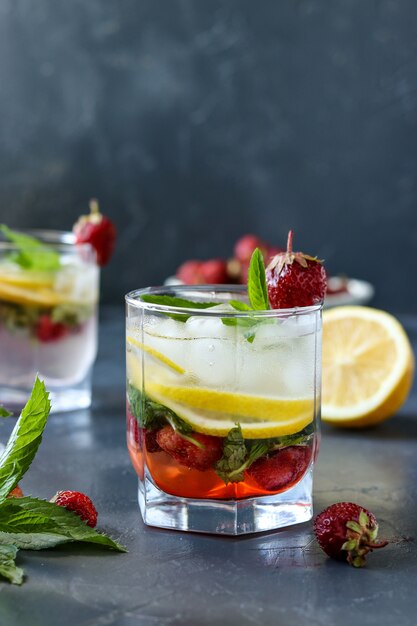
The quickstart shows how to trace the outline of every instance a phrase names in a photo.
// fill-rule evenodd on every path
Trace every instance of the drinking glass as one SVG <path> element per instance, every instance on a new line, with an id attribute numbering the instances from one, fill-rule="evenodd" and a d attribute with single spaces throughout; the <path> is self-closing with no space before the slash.
<path id="1" fill-rule="evenodd" d="M 0 404 L 19 412 L 25 403 L 32 387 L 37 373 L 50 391 L 53 411 L 66 411 L 91 406 L 91 372 L 97 350 L 97 306 L 99 294 L 99 270 L 94 249 L 88 244 L 76 244 L 73 234 L 68 232 L 44 230 L 24 231 L 41 241 L 47 248 L 56 252 L 59 259 L 59 266 L 56 270 L 41 271 L 25 267 L 24 263 L 15 262 L 20 250 L 14 243 L 0 241 Z"/>
<path id="2" fill-rule="evenodd" d="M 240 311 L 230 305 L 229 300 L 247 302 L 246 290 L 236 286 L 177 286 L 133 291 L 126 296 L 127 422 L 127 444 L 132 463 L 139 477 L 138 500 L 144 523 L 154 526 L 191 531 L 236 535 L 269 530 L 306 521 L 312 517 L 312 483 L 314 462 L 318 451 L 321 377 L 321 305 L 286 310 Z"/>

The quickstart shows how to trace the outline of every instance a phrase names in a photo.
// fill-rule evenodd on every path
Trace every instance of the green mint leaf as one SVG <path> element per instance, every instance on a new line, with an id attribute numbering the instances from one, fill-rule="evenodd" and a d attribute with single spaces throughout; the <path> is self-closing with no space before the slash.
<path id="1" fill-rule="evenodd" d="M 122 552 L 127 552 L 124 547 L 107 536 L 98 532 L 86 524 L 79 516 L 63 507 L 57 505 L 51 502 L 29 497 L 7 499 L 0 506 L 0 545 L 12 545 L 24 549 L 38 550 L 51 547 L 70 542 L 79 542 L 93 544 L 106 548 Z"/>
<path id="2" fill-rule="evenodd" d="M 146 295 L 141 296 L 141 300 L 147 303 L 182 308 L 190 308 L 202 310 L 210 308 L 218 305 L 218 302 L 210 303 L 212 302 L 202 302 L 189 300 L 172 296 L 162 295 Z M 177 321 L 186 322 L 190 315 L 184 314 L 163 313 L 168 317 Z"/>
<path id="3" fill-rule="evenodd" d="M 2 406 L 0 404 L 0 417 L 5 418 L 6 418 L 13 415 L 14 414 L 10 412 Z"/>
<path id="4" fill-rule="evenodd" d="M 160 428 L 167 423 L 171 425 L 173 429 L 185 439 L 202 449 L 204 445 L 190 435 L 193 433 L 193 428 L 173 411 L 167 407 L 156 402 L 150 399 L 136 388 L 132 385 L 128 383 L 128 401 L 132 415 L 137 419 L 138 423 L 141 428 L 152 429 Z"/>
<path id="5" fill-rule="evenodd" d="M 252 311 L 253 309 L 248 305 L 244 302 L 235 300 L 230 300 L 229 303 L 235 310 L 244 312 L 247 311 Z"/>
<path id="6" fill-rule="evenodd" d="M 53 322 L 61 323 L 70 327 L 77 327 L 89 319 L 93 312 L 93 305 L 87 305 L 62 304 L 54 307 L 51 313 L 51 318 Z"/>
<path id="7" fill-rule="evenodd" d="M 150 295 L 146 294 L 141 296 L 141 300 L 148 303 L 182 308 L 205 309 L 217 306 L 220 302 L 211 303 L 213 302 L 204 302 L 194 301 L 176 297 L 164 295 Z"/>
<path id="8" fill-rule="evenodd" d="M 230 430 L 224 442 L 223 453 L 222 457 L 216 464 L 214 469 L 220 478 L 224 481 L 226 485 L 230 482 L 239 482 L 243 480 L 243 470 L 240 469 L 243 465 L 247 454 L 245 443 L 240 425 L 238 425 Z"/>
<path id="9" fill-rule="evenodd" d="M 253 444 L 250 449 L 248 456 L 246 460 L 244 469 L 247 469 L 253 462 L 267 454 L 271 447 L 271 444 L 267 441 L 265 442 L 261 442 Z"/>
<path id="10" fill-rule="evenodd" d="M 43 382 L 36 378 L 30 397 L 23 410 L 10 436 L 5 449 L 0 456 L 0 502 L 2 502 L 21 479 L 29 467 L 37 451 L 42 439 L 42 435 L 51 407 L 48 393 Z"/>
<path id="11" fill-rule="evenodd" d="M 16 565 L 15 560 L 18 550 L 14 545 L 0 545 L 0 575 L 7 579 L 11 584 L 22 585 L 23 580 L 24 571 Z"/>
<path id="12" fill-rule="evenodd" d="M 18 254 L 12 255 L 12 260 L 23 268 L 41 271 L 57 271 L 60 267 L 60 258 L 58 253 L 35 238 L 19 232 L 12 230 L 5 225 L 0 225 L 0 230 L 9 241 L 15 244 L 19 251 Z"/>
<path id="13" fill-rule="evenodd" d="M 253 253 L 251 259 L 248 274 L 248 293 L 250 304 L 254 310 L 269 310 L 269 304 L 266 279 L 265 268 L 263 256 L 259 248 L 256 248 Z"/>

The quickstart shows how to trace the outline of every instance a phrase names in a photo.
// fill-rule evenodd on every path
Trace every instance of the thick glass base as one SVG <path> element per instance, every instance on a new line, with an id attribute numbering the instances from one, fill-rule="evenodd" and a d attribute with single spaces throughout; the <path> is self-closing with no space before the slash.
<path id="1" fill-rule="evenodd" d="M 52 384 L 46 378 L 45 382 L 47 389 L 50 393 L 51 405 L 51 413 L 66 412 L 81 409 L 89 408 L 91 405 L 92 394 L 91 389 L 91 372 L 83 381 L 73 386 L 57 386 Z M 9 387 L 5 385 L 0 385 L 0 404 L 18 416 L 30 396 L 31 388 L 23 388 Z"/>
<path id="2" fill-rule="evenodd" d="M 312 467 L 302 480 L 289 490 L 277 495 L 237 500 L 203 500 L 183 498 L 167 494 L 155 486 L 150 476 L 145 474 L 144 480 L 139 480 L 138 499 L 144 523 L 151 526 L 186 531 L 228 535 L 240 535 L 271 530 L 308 521 L 312 516 Z"/>

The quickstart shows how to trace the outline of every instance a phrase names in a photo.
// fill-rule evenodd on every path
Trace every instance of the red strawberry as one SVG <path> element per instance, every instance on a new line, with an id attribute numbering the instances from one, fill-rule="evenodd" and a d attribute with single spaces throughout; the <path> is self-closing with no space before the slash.
<path id="1" fill-rule="evenodd" d="M 284 448 L 276 452 L 256 460 L 245 472 L 262 488 L 269 491 L 278 491 L 299 481 L 305 473 L 311 460 L 312 450 L 309 446 L 298 445 Z"/>
<path id="2" fill-rule="evenodd" d="M 139 445 L 141 439 L 137 420 L 131 412 L 128 403 L 126 408 L 127 416 L 127 431 L 128 443 L 129 439 L 135 443 Z"/>
<path id="3" fill-rule="evenodd" d="M 61 506 L 77 514 L 89 527 L 95 527 L 97 522 L 97 512 L 90 498 L 81 492 L 66 490 L 68 491 L 60 491 L 50 500 L 59 506 Z"/>
<path id="4" fill-rule="evenodd" d="M 157 438 L 158 430 L 154 430 L 142 428 L 140 430 L 140 435 L 145 446 L 147 452 L 150 453 L 161 451 L 161 447 L 158 443 Z"/>
<path id="5" fill-rule="evenodd" d="M 183 263 L 178 269 L 175 276 L 184 283 L 189 285 L 198 284 L 223 284 L 228 282 L 228 275 L 227 262 L 220 259 L 213 259 L 205 261 L 190 260 Z"/>
<path id="6" fill-rule="evenodd" d="M 106 217 L 100 213 L 97 200 L 90 200 L 90 215 L 80 217 L 73 227 L 73 231 L 76 236 L 76 242 L 80 244 L 88 243 L 95 249 L 97 256 L 97 263 L 101 266 L 107 264 L 113 252 L 116 238 L 116 230 L 114 224 Z"/>
<path id="7" fill-rule="evenodd" d="M 14 489 L 10 491 L 7 497 L 9 498 L 12 497 L 19 498 L 24 496 L 23 492 L 19 485 L 17 485 Z"/>
<path id="8" fill-rule="evenodd" d="M 387 545 L 388 541 L 377 541 L 378 524 L 374 515 L 366 509 L 352 502 L 341 502 L 330 505 L 314 519 L 314 531 L 319 545 L 328 556 L 340 560 L 345 560 L 350 564 L 356 567 L 364 566 L 366 554 L 376 548 L 381 548 Z"/>
<path id="9" fill-rule="evenodd" d="M 203 277 L 201 270 L 202 261 L 196 260 L 190 260 L 185 262 L 178 268 L 176 273 L 176 277 L 180 280 L 186 285 L 201 284 L 204 282 Z"/>
<path id="10" fill-rule="evenodd" d="M 264 242 L 258 237 L 252 234 L 248 234 L 240 238 L 236 243 L 234 249 L 234 255 L 237 260 L 242 264 L 249 263 L 252 255 L 255 249 L 259 248 L 265 257 L 267 255 L 268 245 Z"/>
<path id="11" fill-rule="evenodd" d="M 202 263 L 200 270 L 203 277 L 204 283 L 211 284 L 224 284 L 228 282 L 227 262 L 223 260 L 219 259 L 211 259 Z"/>
<path id="12" fill-rule="evenodd" d="M 223 453 L 223 441 L 221 438 L 197 433 L 192 433 L 191 437 L 199 443 L 197 445 L 176 432 L 171 426 L 167 425 L 157 432 L 156 436 L 159 446 L 179 463 L 191 469 L 196 469 L 202 471 L 209 469 L 216 462 L 220 459 Z"/>
<path id="13" fill-rule="evenodd" d="M 299 252 L 293 253 L 292 248 L 293 231 L 290 231 L 288 236 L 287 251 L 276 255 L 268 266 L 266 272 L 269 300 L 272 308 L 277 309 L 310 306 L 322 302 L 326 292 L 326 273 L 321 261 L 314 257 L 309 256 Z"/>
<path id="14" fill-rule="evenodd" d="M 67 335 L 69 331 L 68 327 L 60 322 L 54 322 L 50 315 L 45 313 L 40 316 L 37 322 L 36 329 L 36 336 L 40 342 L 52 342 L 60 339 Z"/>

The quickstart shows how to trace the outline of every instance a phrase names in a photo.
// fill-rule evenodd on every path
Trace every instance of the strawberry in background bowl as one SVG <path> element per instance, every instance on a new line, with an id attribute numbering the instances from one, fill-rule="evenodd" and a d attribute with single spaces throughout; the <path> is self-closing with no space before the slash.
<path id="1" fill-rule="evenodd" d="M 205 284 L 246 284 L 249 264 L 252 253 L 257 247 L 261 250 L 266 267 L 275 256 L 286 251 L 281 248 L 271 245 L 254 234 L 248 234 L 239 238 L 234 245 L 233 256 L 227 260 L 218 258 L 206 260 L 187 260 L 179 266 L 174 276 L 168 278 L 165 283 L 169 285 L 182 284 L 190 285 Z M 340 276 L 329 276 L 327 280 L 327 291 L 325 299 L 325 307 L 329 307 L 352 304 L 368 304 L 374 295 L 374 288 L 369 282 Z"/>

